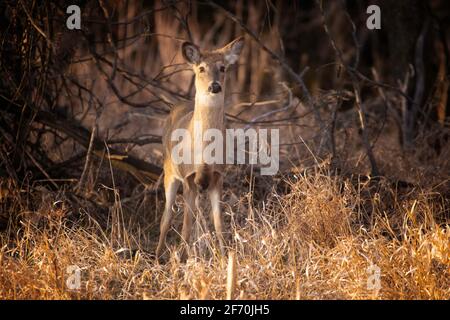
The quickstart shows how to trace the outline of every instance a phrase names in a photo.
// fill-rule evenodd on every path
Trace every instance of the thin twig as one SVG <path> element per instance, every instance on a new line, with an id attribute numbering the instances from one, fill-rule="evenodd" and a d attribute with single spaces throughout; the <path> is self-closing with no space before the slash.
<path id="1" fill-rule="evenodd" d="M 78 184 L 76 189 L 81 192 L 83 193 L 85 188 L 86 182 L 88 177 L 88 173 L 90 173 L 93 160 L 92 154 L 93 156 L 94 141 L 96 133 L 96 126 L 94 123 L 91 134 L 88 150 L 87 151 L 85 164 Z"/>

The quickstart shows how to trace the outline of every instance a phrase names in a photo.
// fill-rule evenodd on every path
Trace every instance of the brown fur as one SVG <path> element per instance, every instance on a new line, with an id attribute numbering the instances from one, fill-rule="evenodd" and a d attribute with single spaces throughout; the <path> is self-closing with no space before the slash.
<path id="1" fill-rule="evenodd" d="M 185 204 L 182 238 L 187 246 L 190 241 L 190 234 L 195 207 L 195 200 L 199 191 L 207 191 L 212 205 L 212 214 L 215 228 L 222 252 L 224 247 L 223 242 L 220 203 L 222 188 L 222 180 L 223 164 L 208 164 L 204 163 L 180 164 L 174 163 L 171 152 L 178 141 L 171 141 L 172 132 L 176 129 L 187 129 L 191 134 L 191 159 L 194 160 L 194 123 L 200 124 L 202 131 L 212 128 L 221 130 L 225 138 L 224 96 L 225 82 L 225 71 L 229 64 L 235 63 L 242 47 L 243 39 L 238 38 L 222 49 L 202 53 L 194 44 L 184 43 L 182 49 L 183 55 L 195 73 L 196 98 L 194 105 L 190 104 L 178 106 L 172 110 L 165 123 L 163 138 L 164 156 L 164 183 L 166 198 L 166 206 L 161 222 L 159 243 L 155 255 L 159 257 L 165 244 L 165 239 L 171 223 L 176 192 L 181 183 L 183 187 L 183 193 Z M 218 93 L 210 90 L 213 83 L 219 84 L 221 89 Z M 202 143 L 202 150 L 206 146 Z"/>

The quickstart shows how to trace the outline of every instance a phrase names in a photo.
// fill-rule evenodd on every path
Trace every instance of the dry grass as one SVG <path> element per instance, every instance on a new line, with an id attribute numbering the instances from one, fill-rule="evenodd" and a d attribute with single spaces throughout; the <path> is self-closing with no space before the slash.
<path id="1" fill-rule="evenodd" d="M 226 220 L 229 227 L 230 250 L 236 258 L 229 260 L 237 266 L 229 268 L 228 258 L 217 254 L 215 243 L 209 234 L 204 234 L 196 244 L 190 259 L 185 263 L 180 263 L 178 239 L 172 243 L 165 264 L 156 264 L 152 256 L 155 237 L 147 234 L 156 232 L 155 224 L 136 226 L 121 207 L 120 199 L 116 199 L 116 207 L 110 210 L 110 221 L 115 221 L 114 228 L 97 225 L 92 218 L 79 219 L 75 224 L 66 217 L 70 209 L 60 195 L 47 195 L 42 205 L 33 213 L 15 212 L 22 216 L 19 230 L 10 229 L 0 237 L 0 299 L 225 299 L 228 295 L 242 299 L 450 299 L 450 227 L 443 221 L 450 207 L 446 199 L 422 190 L 397 191 L 386 181 L 353 182 L 349 179 L 331 176 L 322 169 L 310 174 L 292 174 L 284 179 L 290 190 L 285 196 L 274 191 L 262 202 L 250 198 L 251 193 L 225 203 Z M 66 283 L 69 277 L 66 269 L 73 264 L 81 268 L 81 289 L 69 290 Z M 379 291 L 370 287 L 373 266 L 378 266 L 381 275 Z M 10 194 L 9 207 L 18 210 L 24 207 L 10 202 L 25 201 L 16 194 L 12 200 Z M 233 292 L 227 292 L 227 272 L 230 282 Z M 38 222 L 24 216 L 41 216 Z M 234 286 L 231 274 L 236 278 Z"/>

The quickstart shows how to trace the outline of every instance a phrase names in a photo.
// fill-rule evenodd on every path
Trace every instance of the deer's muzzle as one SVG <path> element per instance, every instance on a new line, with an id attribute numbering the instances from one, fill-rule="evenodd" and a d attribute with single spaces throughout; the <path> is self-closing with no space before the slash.
<path id="1" fill-rule="evenodd" d="M 216 82 L 212 82 L 208 88 L 208 91 L 214 94 L 218 93 L 222 91 L 221 85 L 218 82 L 214 81 Z"/>

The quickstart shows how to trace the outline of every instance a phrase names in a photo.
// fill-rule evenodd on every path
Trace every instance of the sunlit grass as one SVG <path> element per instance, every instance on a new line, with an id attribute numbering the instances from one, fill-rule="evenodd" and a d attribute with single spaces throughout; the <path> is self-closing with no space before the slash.
<path id="1" fill-rule="evenodd" d="M 234 204 L 224 204 L 228 229 L 229 251 L 235 253 L 236 277 L 235 299 L 450 299 L 450 228 L 445 224 L 436 222 L 448 208 L 448 203 L 425 190 L 403 197 L 383 182 L 357 184 L 319 172 L 310 175 L 294 174 L 289 178 L 290 192 L 283 195 L 274 192 L 262 203 L 254 205 L 246 194 Z M 205 233 L 196 242 L 187 262 L 181 263 L 179 257 L 179 239 L 175 232 L 164 263 L 157 264 L 153 256 L 154 245 L 152 241 L 139 243 L 146 226 L 127 228 L 127 216 L 123 217 L 123 227 L 105 229 L 92 222 L 70 224 L 66 222 L 67 207 L 49 205 L 46 212 L 33 212 L 46 217 L 37 224 L 31 219 L 23 219 L 18 230 L 11 230 L 0 237 L 0 299 L 224 299 L 227 295 L 227 279 L 228 257 L 219 256 L 214 236 Z M 81 269 L 80 289 L 70 290 L 67 282 L 71 274 L 67 268 L 74 265 Z M 379 291 L 373 285 L 374 268 L 380 268 Z M 372 205 L 368 208 L 364 202 L 369 200 Z M 132 255 L 128 246 L 134 246 Z M 384 193 L 396 196 L 383 197 Z"/>

